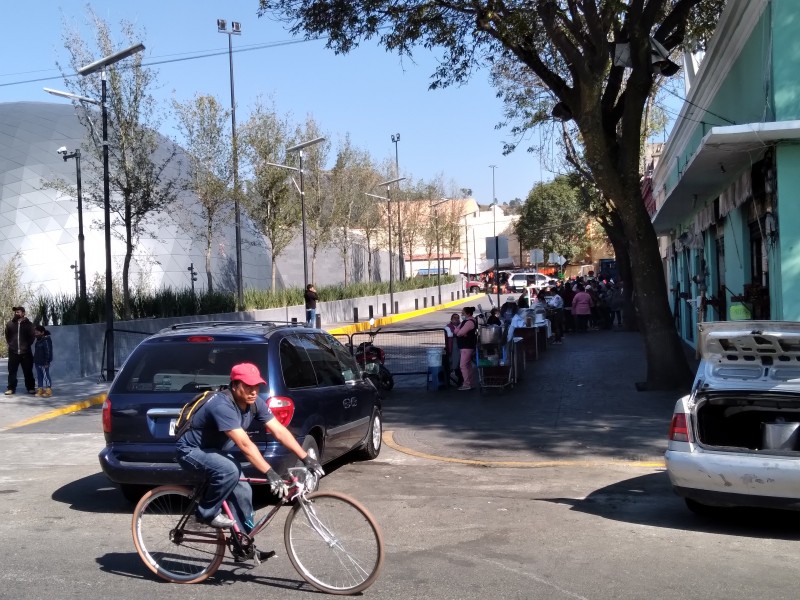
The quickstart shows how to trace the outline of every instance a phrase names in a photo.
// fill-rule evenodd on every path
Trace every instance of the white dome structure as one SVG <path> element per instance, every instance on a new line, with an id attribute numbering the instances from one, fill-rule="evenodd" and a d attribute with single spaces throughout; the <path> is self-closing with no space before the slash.
<path id="1" fill-rule="evenodd" d="M 78 221 L 77 198 L 47 187 L 47 182 L 59 179 L 73 185 L 76 180 L 75 160 L 65 160 L 56 150 L 65 146 L 70 153 L 81 146 L 87 136 L 72 105 L 64 103 L 16 102 L 0 104 L 0 261 L 6 263 L 18 254 L 22 271 L 22 283 L 31 286 L 35 292 L 73 295 L 76 287 L 75 270 L 70 267 L 78 262 Z M 201 222 L 192 194 L 184 194 L 168 214 L 153 215 L 152 237 L 143 237 L 134 251 L 130 277 L 131 288 L 139 284 L 151 289 L 167 286 L 183 290 L 191 285 L 189 267 L 192 262 L 198 274 L 197 290 L 206 289 L 204 240 L 196 239 L 188 222 Z M 81 164 L 84 186 L 83 214 L 87 287 L 99 275 L 102 281 L 105 273 L 105 251 L 102 208 L 86 202 L 86 183 L 89 173 L 101 168 L 84 151 Z M 244 287 L 269 288 L 270 259 L 263 244 L 242 224 Z M 225 236 L 214 240 L 212 264 L 215 289 L 235 289 L 235 256 L 234 227 L 226 227 Z M 112 271 L 115 280 L 121 280 L 124 244 L 112 235 Z"/>

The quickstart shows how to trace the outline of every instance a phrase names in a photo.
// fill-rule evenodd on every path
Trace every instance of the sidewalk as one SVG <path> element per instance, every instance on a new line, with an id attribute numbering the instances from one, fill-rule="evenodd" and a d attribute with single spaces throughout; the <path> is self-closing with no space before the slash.
<path id="1" fill-rule="evenodd" d="M 562 345 L 551 346 L 536 360 L 527 363 L 523 381 L 511 390 L 481 392 L 477 390 L 461 392 L 453 388 L 437 392 L 429 392 L 419 386 L 412 388 L 396 387 L 384 401 L 384 428 L 387 443 L 403 452 L 436 460 L 460 461 L 490 466 L 542 466 L 554 461 L 564 465 L 575 462 L 641 461 L 660 464 L 666 444 L 666 435 L 674 405 L 681 392 L 638 392 L 634 384 L 645 378 L 644 346 L 639 334 L 613 330 L 567 334 Z M 23 394 L 0 396 L 0 430 L 51 411 L 78 410 L 77 402 L 100 404 L 108 384 L 86 379 L 77 381 L 55 382 L 53 398 L 43 399 Z M 442 324 L 454 309 L 443 305 L 429 314 L 416 317 L 408 325 L 426 327 Z"/>

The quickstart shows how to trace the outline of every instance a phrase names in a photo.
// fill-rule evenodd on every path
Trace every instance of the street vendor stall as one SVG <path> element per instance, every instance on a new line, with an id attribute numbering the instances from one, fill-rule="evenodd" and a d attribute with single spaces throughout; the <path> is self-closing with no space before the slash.
<path id="1" fill-rule="evenodd" d="M 480 325 L 478 332 L 478 344 L 476 350 L 476 356 L 479 384 L 481 393 L 489 389 L 496 389 L 500 390 L 513 387 L 520 379 L 518 371 L 520 363 L 517 358 L 517 353 L 520 342 L 519 338 L 506 339 L 503 326 L 495 325 Z"/>

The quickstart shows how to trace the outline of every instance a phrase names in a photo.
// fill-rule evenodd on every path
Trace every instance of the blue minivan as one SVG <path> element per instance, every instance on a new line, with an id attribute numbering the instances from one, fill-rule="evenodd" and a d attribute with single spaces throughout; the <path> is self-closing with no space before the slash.
<path id="1" fill-rule="evenodd" d="M 102 408 L 102 421 L 106 444 L 99 456 L 102 471 L 117 484 L 126 498 L 135 502 L 151 486 L 168 483 L 191 484 L 191 479 L 175 461 L 175 425 L 181 408 L 200 391 L 228 385 L 231 367 L 241 361 L 257 364 L 268 383 L 260 392 L 275 416 L 293 433 L 301 445 L 324 464 L 349 453 L 358 459 L 373 459 L 380 453 L 382 438 L 382 408 L 379 394 L 372 383 L 364 377 L 355 359 L 339 341 L 324 331 L 305 327 L 261 322 L 202 322 L 175 325 L 148 338 L 137 346 L 114 379 Z M 272 466 L 281 472 L 297 464 L 297 458 L 255 423 L 249 434 Z M 246 472 L 255 475 L 243 457 L 238 456 Z"/>

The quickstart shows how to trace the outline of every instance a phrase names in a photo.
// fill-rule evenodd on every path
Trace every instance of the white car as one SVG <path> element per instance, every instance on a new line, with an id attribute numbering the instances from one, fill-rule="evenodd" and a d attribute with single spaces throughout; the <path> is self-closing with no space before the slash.
<path id="1" fill-rule="evenodd" d="M 668 475 L 674 490 L 694 512 L 707 513 L 714 506 L 756 506 L 800 510 L 800 323 L 775 321 L 734 321 L 701 323 L 698 342 L 702 357 L 691 393 L 677 401 L 670 428 L 668 448 L 665 454 Z"/>

